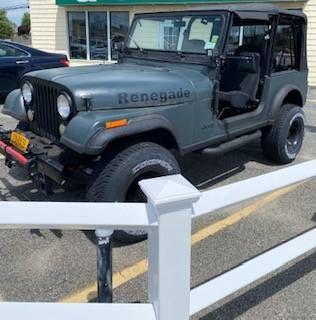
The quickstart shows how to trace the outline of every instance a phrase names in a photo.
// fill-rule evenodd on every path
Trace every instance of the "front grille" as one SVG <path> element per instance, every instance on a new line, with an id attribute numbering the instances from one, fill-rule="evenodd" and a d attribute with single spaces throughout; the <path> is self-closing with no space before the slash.
<path id="1" fill-rule="evenodd" d="M 30 130 L 39 135 L 47 138 L 53 141 L 57 141 L 60 139 L 59 126 L 62 121 L 59 116 L 57 109 L 57 97 L 60 91 L 60 90 L 48 84 L 46 84 L 37 80 L 38 81 L 31 81 L 34 89 L 33 103 L 30 107 L 30 109 L 34 110 L 34 120 L 30 124 Z"/>

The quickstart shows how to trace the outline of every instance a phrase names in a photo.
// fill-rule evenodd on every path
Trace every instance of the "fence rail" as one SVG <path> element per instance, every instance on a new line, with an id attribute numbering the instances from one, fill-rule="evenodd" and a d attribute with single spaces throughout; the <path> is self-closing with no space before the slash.
<path id="1" fill-rule="evenodd" d="M 247 200 L 260 195 L 297 183 L 301 182 L 312 177 L 316 176 L 316 160 L 305 162 L 300 164 L 285 168 L 259 176 L 231 184 L 211 190 L 203 192 L 200 199 L 194 206 L 195 216 L 203 215 L 222 208 L 229 205 L 235 204 L 242 201 Z"/>
<path id="2" fill-rule="evenodd" d="M 316 228 L 252 259 L 230 271 L 190 291 L 191 233 L 191 219 L 219 209 L 316 176 L 316 160 L 307 162 L 201 193 L 184 178 L 179 175 L 143 180 L 140 185 L 148 200 L 148 204 L 130 203 L 85 203 L 1 202 L 0 229 L 19 228 L 100 229 L 124 229 L 143 228 L 148 230 L 148 258 L 149 262 L 148 281 L 149 304 L 72 304 L 20 303 L 0 303 L 0 312 L 3 317 L 15 320 L 23 318 L 38 318 L 66 320 L 75 318 L 79 320 L 94 316 L 110 319 L 148 320 L 152 319 L 163 320 L 188 320 L 190 316 L 280 267 L 316 247 Z"/>
<path id="3" fill-rule="evenodd" d="M 33 319 L 58 320 L 76 320 L 99 319 L 114 320 L 118 319 L 133 320 L 138 320 L 142 319 L 147 320 L 156 320 L 154 309 L 151 304 L 81 304 L 71 303 L 67 304 L 57 303 L 0 303 L 0 309 L 3 319 L 18 320 L 24 319 L 28 320 Z"/>
<path id="4" fill-rule="evenodd" d="M 190 314 L 192 315 L 215 303 L 233 293 L 281 267 L 287 263 L 313 249 L 316 245 L 316 228 L 310 231 L 256 257 L 241 265 L 196 288 L 191 291 Z"/>
<path id="5" fill-rule="evenodd" d="M 99 203 L 77 202 L 73 203 L 61 202 L 8 202 L 1 202 L 0 229 L 18 229 L 47 228 L 84 230 L 107 229 L 121 229 L 146 228 L 157 224 L 157 220 L 152 211 L 147 210 L 146 204 L 142 203 Z"/>

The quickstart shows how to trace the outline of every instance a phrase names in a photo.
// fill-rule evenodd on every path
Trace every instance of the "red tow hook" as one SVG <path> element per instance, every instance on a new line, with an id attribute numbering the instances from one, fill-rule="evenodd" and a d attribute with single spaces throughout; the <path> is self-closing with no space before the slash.
<path id="1" fill-rule="evenodd" d="M 23 166 L 25 166 L 29 164 L 29 159 L 28 159 L 18 152 L 11 147 L 9 146 L 5 143 L 1 141 L 0 142 L 0 149 L 2 149 L 5 153 L 10 155 L 12 158 L 18 162 Z"/>

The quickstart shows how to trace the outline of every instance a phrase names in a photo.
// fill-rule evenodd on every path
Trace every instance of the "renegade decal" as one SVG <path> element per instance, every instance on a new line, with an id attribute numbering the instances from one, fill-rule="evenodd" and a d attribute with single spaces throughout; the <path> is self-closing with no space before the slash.
<path id="1" fill-rule="evenodd" d="M 133 93 L 131 94 L 123 92 L 118 95 L 119 104 L 127 104 L 131 102 L 133 103 L 144 102 L 154 102 L 156 101 L 164 103 L 168 100 L 180 99 L 184 97 L 188 99 L 191 95 L 191 92 L 188 90 L 184 90 L 181 88 L 177 91 L 160 92 L 142 93 Z"/>

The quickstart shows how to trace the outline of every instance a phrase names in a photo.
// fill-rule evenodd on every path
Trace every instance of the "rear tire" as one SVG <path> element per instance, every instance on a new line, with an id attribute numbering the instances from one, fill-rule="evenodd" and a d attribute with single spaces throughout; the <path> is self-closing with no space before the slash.
<path id="1" fill-rule="evenodd" d="M 143 142 L 131 146 L 116 154 L 113 158 L 96 169 L 95 174 L 96 179 L 88 189 L 87 194 L 88 201 L 97 202 L 146 202 L 146 198 L 139 187 L 137 182 L 143 179 L 176 174 L 180 173 L 179 165 L 173 155 L 166 149 L 157 144 L 149 142 Z M 141 241 L 147 238 L 147 234 L 142 230 L 136 231 L 116 231 L 114 235 L 117 240 L 127 243 L 133 243 Z"/>
<path id="2" fill-rule="evenodd" d="M 301 149 L 304 140 L 305 124 L 305 116 L 302 108 L 291 104 L 286 104 L 280 110 L 278 118 L 273 125 L 263 131 L 262 142 L 263 153 L 267 158 L 280 164 L 286 164 L 295 160 Z"/>

